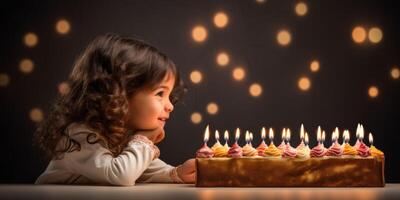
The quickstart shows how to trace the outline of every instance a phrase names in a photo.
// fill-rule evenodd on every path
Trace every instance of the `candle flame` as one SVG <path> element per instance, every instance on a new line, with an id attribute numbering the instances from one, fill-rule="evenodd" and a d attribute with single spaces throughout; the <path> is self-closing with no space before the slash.
<path id="1" fill-rule="evenodd" d="M 360 123 L 357 124 L 356 134 L 356 138 L 359 139 L 360 133 Z"/>
<path id="2" fill-rule="evenodd" d="M 321 140 L 321 128 L 322 127 L 318 126 L 317 133 L 317 141 L 320 142 Z"/>
<path id="3" fill-rule="evenodd" d="M 269 131 L 269 139 L 272 140 L 273 140 L 274 136 L 274 133 L 272 128 L 270 128 Z"/>
<path id="4" fill-rule="evenodd" d="M 246 143 L 249 143 L 250 140 L 249 131 L 246 130 L 245 135 L 245 139 Z"/>
<path id="5" fill-rule="evenodd" d="M 207 125 L 204 135 L 204 142 L 207 143 L 209 139 L 209 133 L 210 135 L 209 129 L 209 125 Z"/>
<path id="6" fill-rule="evenodd" d="M 241 129 L 237 128 L 235 134 L 235 140 L 238 141 L 240 137 L 240 130 Z"/>
<path id="7" fill-rule="evenodd" d="M 305 132 L 305 136 L 304 141 L 306 145 L 309 143 L 309 137 L 307 132 Z"/>
<path id="8" fill-rule="evenodd" d="M 251 132 L 250 131 L 249 136 L 250 142 L 252 142 L 253 138 L 253 133 Z"/>
<path id="9" fill-rule="evenodd" d="M 266 131 L 265 127 L 262 127 L 261 134 L 262 140 L 264 140 L 266 136 Z"/>
<path id="10" fill-rule="evenodd" d="M 281 135 L 282 140 L 285 140 L 286 136 L 286 130 L 284 127 L 282 131 L 282 137 Z"/>
<path id="11" fill-rule="evenodd" d="M 372 146 L 373 144 L 373 137 L 372 133 L 369 133 L 369 142 Z"/>
<path id="12" fill-rule="evenodd" d="M 219 141 L 220 135 L 219 136 L 219 132 L 217 129 L 215 132 L 215 137 L 216 141 Z"/>
<path id="13" fill-rule="evenodd" d="M 229 140 L 229 132 L 226 130 L 225 129 L 224 136 L 225 141 Z"/>
<path id="14" fill-rule="evenodd" d="M 360 125 L 360 130 L 359 137 L 361 140 L 364 139 L 364 129 L 363 125 Z"/>
<path id="15" fill-rule="evenodd" d="M 325 140 L 325 135 L 326 137 L 325 131 L 322 131 L 321 139 L 323 143 Z"/>
<path id="16" fill-rule="evenodd" d="M 343 135 L 343 136 L 345 143 L 348 143 L 350 138 L 350 134 L 348 130 L 344 130 Z"/>
<path id="17" fill-rule="evenodd" d="M 301 124 L 300 135 L 300 139 L 303 140 L 304 139 L 304 135 L 305 129 L 304 131 L 304 126 L 305 125 Z"/>
<path id="18" fill-rule="evenodd" d="M 286 140 L 289 141 L 291 137 L 291 132 L 289 128 L 287 128 L 286 133 Z"/>

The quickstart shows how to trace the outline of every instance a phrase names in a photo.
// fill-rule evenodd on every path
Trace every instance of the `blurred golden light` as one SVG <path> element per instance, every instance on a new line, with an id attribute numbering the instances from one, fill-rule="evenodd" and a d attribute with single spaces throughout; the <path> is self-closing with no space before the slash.
<path id="1" fill-rule="evenodd" d="M 303 2 L 298 2 L 300 3 L 297 3 L 295 7 L 295 11 L 298 16 L 303 16 L 307 13 L 308 9 L 307 5 Z"/>
<path id="2" fill-rule="evenodd" d="M 25 45 L 28 47 L 33 47 L 37 45 L 38 41 L 38 37 L 35 33 L 29 32 L 30 33 L 26 33 L 23 40 Z"/>
<path id="3" fill-rule="evenodd" d="M 199 42 L 204 42 L 206 40 L 207 36 L 208 35 L 207 30 L 204 26 L 198 25 L 199 26 L 195 26 L 192 30 L 192 39 L 193 37 L 194 41 Z"/>
<path id="4" fill-rule="evenodd" d="M 372 98 L 376 98 L 379 94 L 379 88 L 378 90 L 377 86 L 373 86 L 369 87 L 368 91 L 368 95 Z"/>
<path id="5" fill-rule="evenodd" d="M 202 73 L 200 71 L 196 70 L 195 70 L 191 72 L 190 75 L 190 79 L 193 83 L 197 84 L 201 82 L 202 80 Z"/>
<path id="6" fill-rule="evenodd" d="M 245 70 L 241 67 L 237 67 L 233 70 L 232 74 L 234 79 L 240 81 L 244 79 L 245 75 Z"/>
<path id="7" fill-rule="evenodd" d="M 215 26 L 219 28 L 223 28 L 228 24 L 229 20 L 228 16 L 223 12 L 219 12 L 215 14 L 214 18 L 214 22 Z"/>
<path id="8" fill-rule="evenodd" d="M 381 29 L 377 27 L 374 27 L 369 30 L 368 35 L 369 40 L 373 43 L 378 43 L 382 40 L 383 36 L 382 30 Z"/>
<path id="9" fill-rule="evenodd" d="M 8 74 L 2 73 L 0 73 L 0 87 L 4 87 L 8 86 L 9 82 L 10 82 L 10 78 L 9 78 Z"/>
<path id="10" fill-rule="evenodd" d="M 35 122 L 41 122 L 43 119 L 43 113 L 41 109 L 37 108 L 33 108 L 33 110 L 32 108 L 29 115 L 31 120 Z"/>
<path id="11" fill-rule="evenodd" d="M 58 91 L 62 96 L 63 94 L 63 96 L 68 94 L 70 91 L 70 87 L 68 83 L 64 82 L 63 82 L 59 84 L 58 87 Z"/>
<path id="12" fill-rule="evenodd" d="M 354 42 L 359 43 L 361 43 L 365 41 L 367 34 L 365 28 L 361 26 L 357 26 L 353 29 L 352 33 L 352 37 L 354 41 Z"/>
<path id="13" fill-rule="evenodd" d="M 252 83 L 254 84 L 251 84 L 249 88 L 249 92 L 251 96 L 256 97 L 260 96 L 262 92 L 262 87 L 261 85 L 257 83 Z"/>
<path id="14" fill-rule="evenodd" d="M 70 23 L 66 20 L 64 19 L 60 19 L 62 20 L 59 20 L 56 24 L 55 28 L 56 30 L 59 34 L 64 34 L 62 35 L 69 33 L 71 26 L 70 28 Z"/>
<path id="15" fill-rule="evenodd" d="M 257 3 L 261 4 L 266 2 L 266 0 L 256 0 L 256 4 Z"/>
<path id="16" fill-rule="evenodd" d="M 312 72 L 316 72 L 319 71 L 320 67 L 320 64 L 318 60 L 313 60 L 310 65 L 310 69 Z"/>
<path id="17" fill-rule="evenodd" d="M 212 102 L 208 104 L 207 107 L 207 112 L 212 115 L 213 115 L 217 114 L 218 110 L 219 110 L 218 105 L 214 102 Z"/>
<path id="18" fill-rule="evenodd" d="M 309 78 L 307 77 L 301 77 L 298 82 L 298 86 L 302 91 L 306 91 L 310 89 L 311 85 L 311 82 Z"/>
<path id="19" fill-rule="evenodd" d="M 400 72 L 399 68 L 395 66 L 395 68 L 394 66 L 391 70 L 391 77 L 394 79 L 398 79 L 400 76 Z"/>
<path id="20" fill-rule="evenodd" d="M 197 124 L 199 124 L 202 120 L 202 115 L 200 113 L 196 112 L 195 112 L 191 114 L 191 119 L 192 123 Z"/>
<path id="21" fill-rule="evenodd" d="M 277 35 L 277 40 L 279 44 L 283 46 L 287 46 L 291 41 L 291 35 L 289 31 L 287 30 L 280 30 Z"/>
<path id="22" fill-rule="evenodd" d="M 20 61 L 19 66 L 20 71 L 27 74 L 27 73 L 31 73 L 32 72 L 34 68 L 34 64 L 32 60 L 27 58 L 25 58 Z"/>
<path id="23" fill-rule="evenodd" d="M 217 56 L 216 60 L 218 65 L 223 66 L 227 66 L 225 65 L 229 64 L 229 55 L 225 52 L 220 52 Z"/>

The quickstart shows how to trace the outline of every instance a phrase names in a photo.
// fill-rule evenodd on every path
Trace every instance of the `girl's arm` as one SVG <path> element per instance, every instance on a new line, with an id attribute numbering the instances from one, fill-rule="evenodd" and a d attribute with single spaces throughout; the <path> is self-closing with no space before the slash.
<path id="1" fill-rule="evenodd" d="M 82 175 L 96 183 L 116 185 L 127 186 L 134 185 L 139 176 L 145 171 L 153 160 L 158 157 L 159 153 L 158 148 L 149 140 L 144 136 L 138 135 L 134 137 L 120 155 L 114 158 L 110 151 L 98 143 L 92 144 L 87 143 L 86 139 L 87 133 L 78 133 L 73 135 L 73 139 L 77 140 L 81 145 L 81 151 L 74 151 L 70 153 L 66 153 L 63 159 L 65 161 L 65 165 L 74 173 Z"/>
<path id="2" fill-rule="evenodd" d="M 159 159 L 155 159 L 143 173 L 140 177 L 139 176 L 138 182 L 159 182 L 157 183 L 166 182 L 170 182 L 183 183 L 183 182 L 179 177 L 177 173 L 177 168 L 167 164 L 161 160 Z"/>

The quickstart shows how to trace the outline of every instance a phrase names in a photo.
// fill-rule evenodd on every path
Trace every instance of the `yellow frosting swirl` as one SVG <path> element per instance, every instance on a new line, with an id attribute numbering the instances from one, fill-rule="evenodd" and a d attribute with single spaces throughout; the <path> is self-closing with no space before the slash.
<path id="1" fill-rule="evenodd" d="M 217 148 L 222 146 L 219 141 L 215 143 L 211 148 L 214 152 Z"/>
<path id="2" fill-rule="evenodd" d="M 258 154 L 257 150 L 250 145 L 248 144 L 247 144 L 242 148 L 243 154 L 243 156 L 249 157 L 256 156 Z"/>
<path id="3" fill-rule="evenodd" d="M 272 142 L 268 147 L 267 149 L 266 147 L 264 154 L 265 152 L 265 156 L 270 157 L 280 157 L 282 155 L 282 151 L 276 147 Z"/>
<path id="4" fill-rule="evenodd" d="M 227 157 L 229 149 L 229 147 L 226 143 L 224 146 L 221 145 L 215 148 L 214 153 L 214 157 Z"/>
<path id="5" fill-rule="evenodd" d="M 355 149 L 357 148 L 355 148 L 348 143 L 345 143 L 344 147 L 343 148 L 343 155 L 350 155 L 354 156 L 358 154 L 357 150 Z"/>
<path id="6" fill-rule="evenodd" d="M 309 158 L 310 156 L 310 151 L 311 151 L 308 145 L 307 146 L 303 145 L 305 146 L 301 146 L 297 148 L 297 153 L 296 157 L 301 158 Z"/>
<path id="7" fill-rule="evenodd" d="M 384 157 L 384 153 L 378 149 L 374 146 L 372 145 L 370 148 L 370 150 L 371 156 L 376 157 L 382 158 Z"/>

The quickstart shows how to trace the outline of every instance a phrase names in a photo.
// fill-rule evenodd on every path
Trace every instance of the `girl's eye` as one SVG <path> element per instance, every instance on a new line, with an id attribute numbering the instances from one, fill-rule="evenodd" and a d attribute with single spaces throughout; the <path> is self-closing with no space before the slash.
<path id="1" fill-rule="evenodd" d="M 165 92 L 161 91 L 156 94 L 156 95 L 162 97 L 164 93 Z"/>

